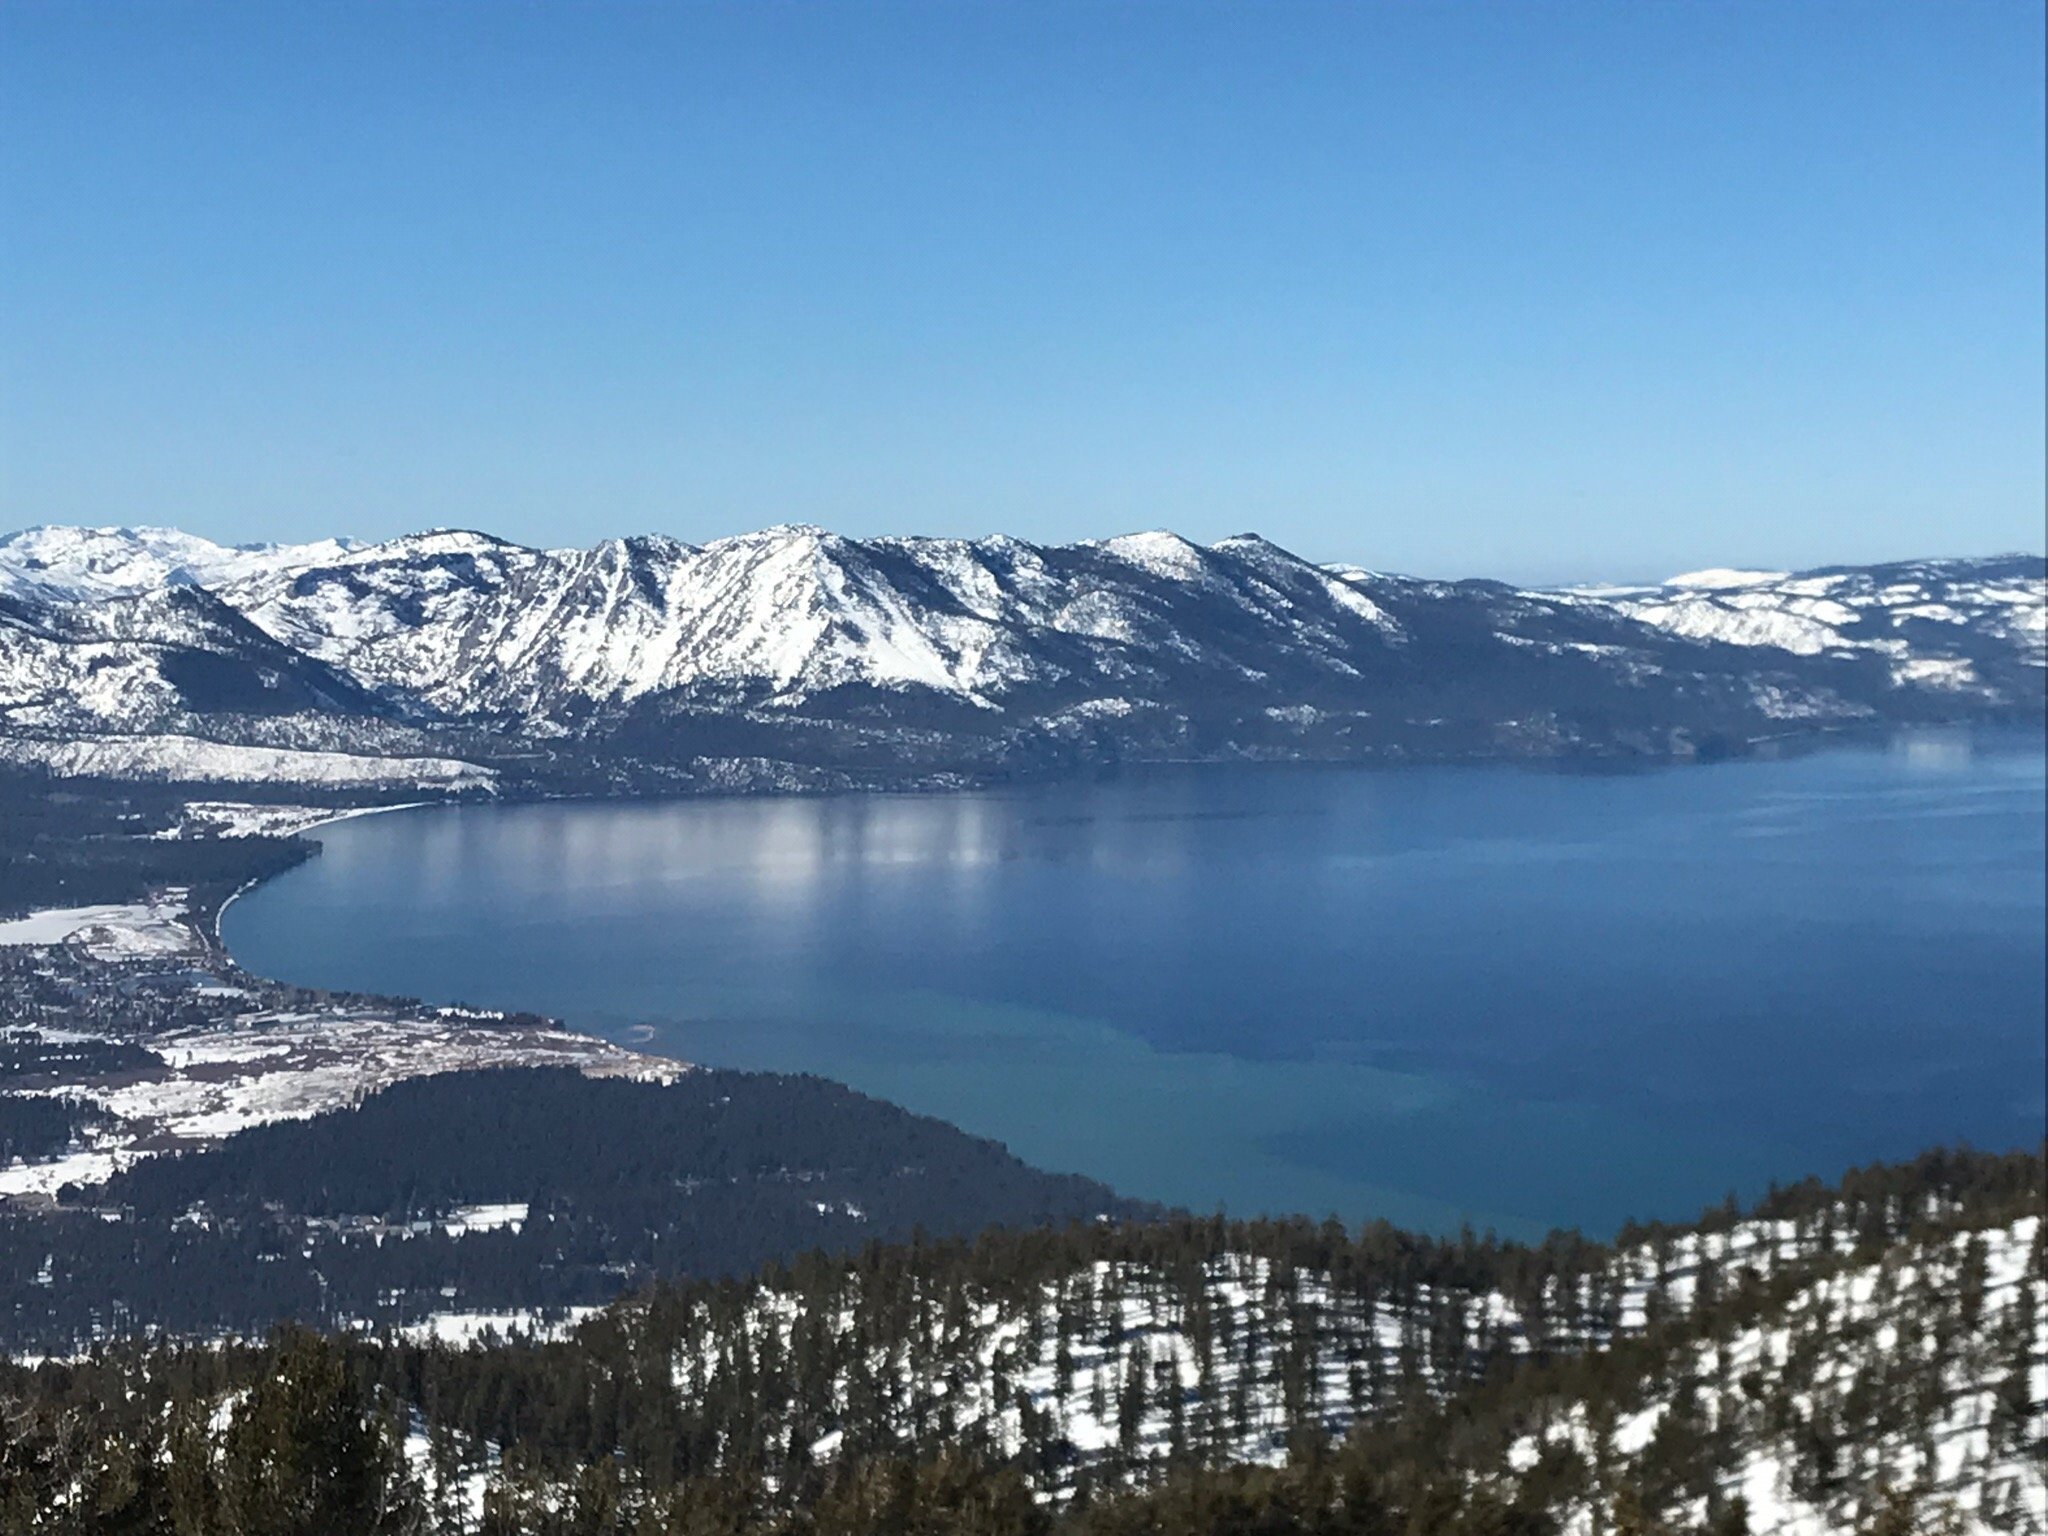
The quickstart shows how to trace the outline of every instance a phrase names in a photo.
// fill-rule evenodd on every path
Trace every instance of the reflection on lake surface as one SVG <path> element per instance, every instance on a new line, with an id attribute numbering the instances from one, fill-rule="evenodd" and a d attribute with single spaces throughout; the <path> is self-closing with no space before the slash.
<path id="1" fill-rule="evenodd" d="M 1329 1211 L 1441 1227 L 1466 1219 L 1525 1234 L 1559 1222 L 1608 1229 L 1626 1214 L 1684 1216 L 1724 1193 L 1955 1140 L 2005 1147 L 2043 1134 L 2043 770 L 2040 742 L 1935 735 L 1778 761 L 1599 776 L 1499 768 L 1194 770 L 975 795 L 479 807 L 377 816 L 323 830 L 326 855 L 232 905 L 224 926 L 232 950 L 252 969 L 304 983 L 536 1010 L 703 1063 L 819 1072 L 998 1138 L 1035 1164 L 1096 1174 L 1128 1192 L 1208 1209 Z"/>

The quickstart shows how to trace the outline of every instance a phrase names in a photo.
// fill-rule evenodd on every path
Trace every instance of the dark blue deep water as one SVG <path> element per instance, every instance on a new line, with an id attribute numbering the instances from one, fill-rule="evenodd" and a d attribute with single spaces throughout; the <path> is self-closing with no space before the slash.
<path id="1" fill-rule="evenodd" d="M 233 953 L 253 970 L 304 983 L 552 1013 L 604 1034 L 705 1063 L 818 1072 L 1002 1140 L 1029 1161 L 1199 1209 L 1294 1210 L 1531 1233 L 1556 1223 L 1608 1230 L 1626 1215 L 1686 1216 L 1723 1195 L 1956 1140 L 2004 1149 L 2044 1133 L 2044 759 L 2039 740 L 1930 735 L 1779 760 L 1606 775 L 1500 768 L 1195 770 L 981 795 L 445 808 L 372 817 L 321 831 L 325 855 L 231 905 L 223 927 Z"/>

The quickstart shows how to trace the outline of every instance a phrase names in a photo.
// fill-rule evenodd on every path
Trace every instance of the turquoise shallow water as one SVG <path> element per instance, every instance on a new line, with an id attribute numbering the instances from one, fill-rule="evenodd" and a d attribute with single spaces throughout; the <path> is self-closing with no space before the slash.
<path id="1" fill-rule="evenodd" d="M 323 830 L 324 855 L 230 906 L 223 933 L 243 964 L 297 982 L 554 1013 L 602 1033 L 710 1064 L 816 1071 L 1003 1140 L 1030 1162 L 1102 1176 L 1124 1191 L 1205 1209 L 1295 1210 L 1532 1233 L 1555 1223 L 1607 1229 L 1627 1215 L 1685 1216 L 1724 1194 L 1955 1140 L 2003 1148 L 2043 1134 L 2044 760 L 2039 740 L 1930 735 L 1776 761 L 1603 775 L 1498 768 L 1193 770 L 977 795 L 478 807 L 380 815 Z"/>

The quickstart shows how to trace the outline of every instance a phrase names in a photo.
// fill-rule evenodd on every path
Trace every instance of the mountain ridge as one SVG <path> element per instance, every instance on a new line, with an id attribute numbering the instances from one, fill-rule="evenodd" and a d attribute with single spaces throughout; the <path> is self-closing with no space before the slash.
<path id="1" fill-rule="evenodd" d="M 392 732 L 409 733 L 408 755 L 461 758 L 521 786 L 600 776 L 617 788 L 687 788 L 704 763 L 756 760 L 891 782 L 908 775 L 1046 772 L 1087 763 L 1197 759 L 1423 760 L 1486 756 L 1692 756 L 1795 730 L 2037 717 L 2048 667 L 2048 564 L 2032 556 L 1913 561 L 1797 572 L 1696 571 L 1652 587 L 1542 590 L 1477 579 L 1442 581 L 1311 562 L 1253 533 L 1200 545 L 1164 529 L 1054 546 L 995 536 L 849 538 L 809 524 L 786 524 L 693 545 L 657 533 L 606 540 L 587 549 L 537 549 L 468 528 L 427 530 L 386 541 L 222 546 L 174 530 L 41 528 L 0 538 L 0 753 L 16 761 L 55 761 L 54 744 L 140 737 L 175 734 L 215 743 L 389 755 Z"/>

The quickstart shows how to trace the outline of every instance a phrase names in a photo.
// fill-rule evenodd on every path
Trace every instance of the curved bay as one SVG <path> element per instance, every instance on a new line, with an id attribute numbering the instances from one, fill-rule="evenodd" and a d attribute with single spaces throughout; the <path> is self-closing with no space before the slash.
<path id="1" fill-rule="evenodd" d="M 244 965 L 301 983 L 552 1013 L 611 1036 L 710 1064 L 818 1072 L 1003 1140 L 1027 1160 L 1198 1209 L 1303 1210 L 1441 1228 L 1466 1220 L 1525 1235 L 1558 1223 L 1607 1230 L 1625 1215 L 1685 1217 L 1722 1194 L 1959 1140 L 1996 1148 L 2039 1139 L 2043 1126 L 2043 757 L 2039 741 L 1932 736 L 1780 760 L 1611 775 L 1475 768 L 1190 770 L 972 795 L 466 807 L 368 817 L 322 830 L 324 855 L 232 904 L 223 933 Z"/>

